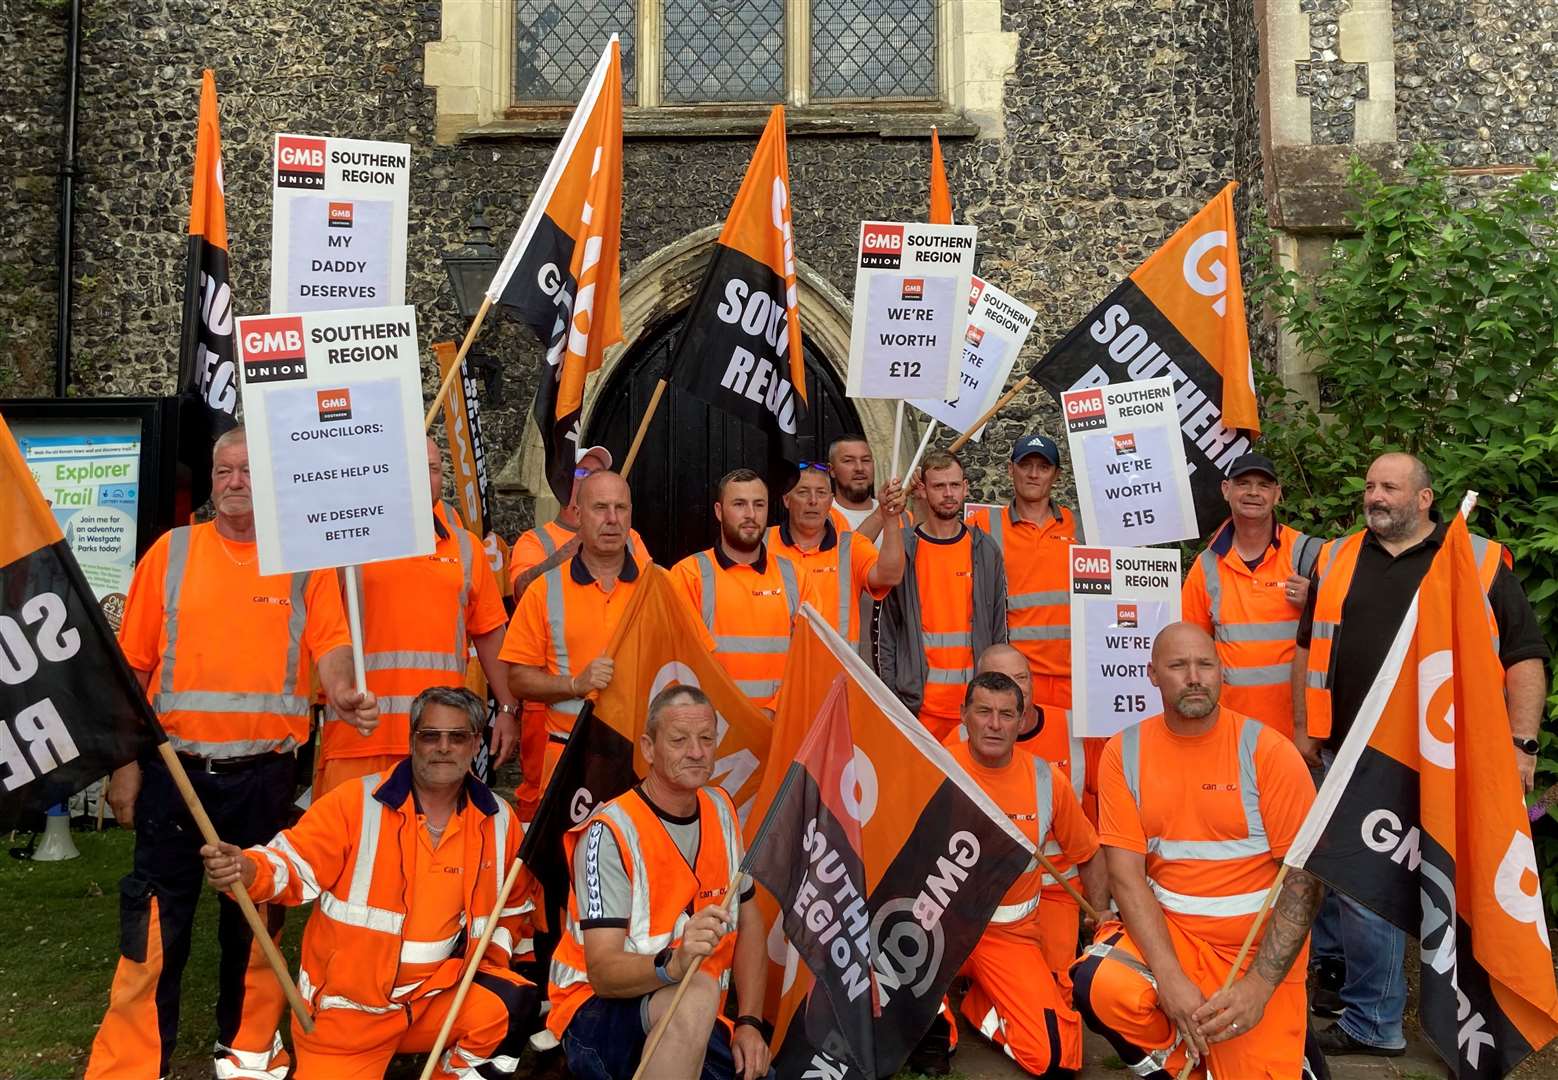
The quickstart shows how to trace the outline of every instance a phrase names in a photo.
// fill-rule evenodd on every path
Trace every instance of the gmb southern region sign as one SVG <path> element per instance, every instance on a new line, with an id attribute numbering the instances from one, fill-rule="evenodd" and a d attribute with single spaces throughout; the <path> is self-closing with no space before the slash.
<path id="1" fill-rule="evenodd" d="M 1161 711 L 1161 698 L 1146 676 L 1152 641 L 1163 627 L 1180 620 L 1180 558 L 1176 549 L 1073 546 L 1069 549 L 1073 695 L 1072 732 L 1075 736 L 1106 737 Z"/>

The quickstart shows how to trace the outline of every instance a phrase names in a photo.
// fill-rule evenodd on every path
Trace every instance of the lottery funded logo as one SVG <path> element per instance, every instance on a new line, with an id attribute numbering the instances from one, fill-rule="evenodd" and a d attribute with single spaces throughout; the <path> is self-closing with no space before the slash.
<path id="1" fill-rule="evenodd" d="M 341 228 L 350 229 L 353 225 L 353 204 L 349 202 L 330 201 L 328 205 L 328 226 L 332 228 Z"/>
<path id="2" fill-rule="evenodd" d="M 321 422 L 344 420 L 351 419 L 351 402 L 349 388 L 342 388 L 317 391 L 316 396 L 319 418 Z"/>
<path id="3" fill-rule="evenodd" d="M 1133 433 L 1114 434 L 1113 440 L 1116 456 L 1132 455 L 1137 452 L 1136 441 Z"/>
<path id="4" fill-rule="evenodd" d="M 1073 547 L 1071 551 L 1073 592 L 1079 594 L 1109 595 L 1112 591 L 1112 563 L 1110 550 L 1106 548 Z"/>
<path id="5" fill-rule="evenodd" d="M 1134 603 L 1117 603 L 1115 626 L 1120 629 L 1135 629 L 1139 627 L 1138 606 Z"/>
<path id="6" fill-rule="evenodd" d="M 1063 409 L 1069 433 L 1104 428 L 1107 424 L 1103 390 L 1099 388 L 1063 393 Z"/>
<path id="7" fill-rule="evenodd" d="M 924 278 L 906 278 L 902 280 L 901 300 L 906 301 L 919 302 L 924 300 Z"/>
<path id="8" fill-rule="evenodd" d="M 898 269 L 901 264 L 904 239 L 904 227 L 900 224 L 863 224 L 860 253 L 860 264 L 861 268 Z"/>
<path id="9" fill-rule="evenodd" d="M 239 341 L 243 362 L 244 380 L 248 383 L 276 382 L 303 379 L 306 375 L 303 321 L 301 316 L 277 316 L 243 320 Z"/>
<path id="10" fill-rule="evenodd" d="M 293 136 L 281 136 L 278 141 L 277 156 L 277 187 L 310 190 L 322 190 L 325 185 L 326 143 L 324 139 Z"/>

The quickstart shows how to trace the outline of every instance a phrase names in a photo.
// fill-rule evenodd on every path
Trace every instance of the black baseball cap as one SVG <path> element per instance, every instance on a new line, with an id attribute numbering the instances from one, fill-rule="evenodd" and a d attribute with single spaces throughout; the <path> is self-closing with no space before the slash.
<path id="1" fill-rule="evenodd" d="M 1253 472 L 1263 472 L 1274 480 L 1279 480 L 1274 464 L 1269 458 L 1261 454 L 1251 452 L 1240 456 L 1233 461 L 1227 474 L 1228 479 L 1233 479 L 1245 474 Z"/>
<path id="2" fill-rule="evenodd" d="M 1053 465 L 1058 467 L 1060 463 L 1060 456 L 1058 447 L 1054 440 L 1045 435 L 1036 433 L 1023 436 L 1014 443 L 1011 451 L 1010 460 L 1015 463 L 1032 454 L 1040 454 Z"/>

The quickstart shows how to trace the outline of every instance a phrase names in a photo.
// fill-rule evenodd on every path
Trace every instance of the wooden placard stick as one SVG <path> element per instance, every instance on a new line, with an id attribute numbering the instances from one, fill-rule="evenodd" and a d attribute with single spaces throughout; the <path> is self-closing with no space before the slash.
<path id="1" fill-rule="evenodd" d="M 628 477 L 650 425 L 656 413 L 667 386 L 666 378 L 661 378 L 657 382 L 647 407 L 619 471 L 624 480 Z"/>
<path id="2" fill-rule="evenodd" d="M 1034 852 L 1036 858 L 1046 873 L 1059 882 L 1068 894 L 1076 900 L 1082 912 L 1098 924 L 1103 921 L 1099 913 L 1073 884 L 1061 874 L 1047 856 L 1036 846 Z"/>
<path id="3" fill-rule="evenodd" d="M 451 368 L 441 381 L 439 388 L 426 414 L 424 424 L 425 430 L 430 430 L 444 399 L 462 370 L 465 358 L 478 333 L 492 302 L 491 296 L 484 296 L 482 303 L 463 339 Z"/>
<path id="4" fill-rule="evenodd" d="M 992 417 L 1004 407 L 1033 381 L 1032 375 L 1024 375 L 983 414 L 976 422 L 969 426 L 967 433 L 959 435 L 949 448 L 949 452 L 956 453 L 971 440 L 972 433 L 981 430 Z"/>

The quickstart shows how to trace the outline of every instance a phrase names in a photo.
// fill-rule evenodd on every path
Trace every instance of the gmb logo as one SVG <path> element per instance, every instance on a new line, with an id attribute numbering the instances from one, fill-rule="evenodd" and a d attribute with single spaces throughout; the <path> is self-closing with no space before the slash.
<path id="1" fill-rule="evenodd" d="M 1221 317 L 1226 313 L 1227 269 L 1222 257 L 1214 256 L 1203 266 L 1203 262 L 1212 252 L 1227 249 L 1228 237 L 1225 230 L 1214 230 L 1199 237 L 1191 244 L 1184 257 L 1182 271 L 1186 284 L 1199 295 L 1216 298 L 1212 305 L 1214 312 Z"/>

